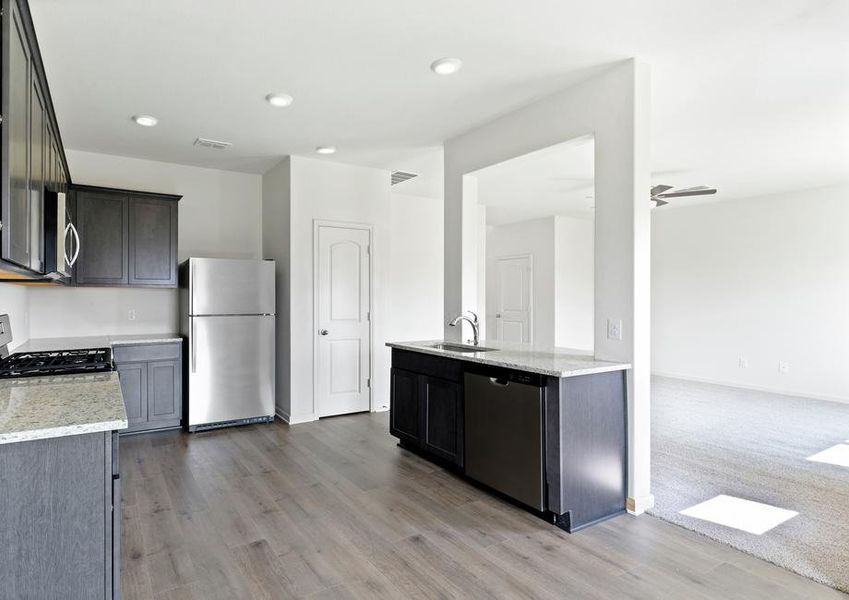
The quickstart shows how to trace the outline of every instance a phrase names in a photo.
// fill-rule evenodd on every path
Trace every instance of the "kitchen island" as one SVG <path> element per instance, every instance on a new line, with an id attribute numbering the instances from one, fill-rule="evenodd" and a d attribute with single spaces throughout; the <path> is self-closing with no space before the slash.
<path id="1" fill-rule="evenodd" d="M 127 427 L 127 418 L 117 372 L 0 379 L 0 489 L 4 490 L 0 507 L 0 579 L 3 583 L 3 598 L 114 598 L 120 594 L 120 477 L 118 467 L 118 431 Z"/>
<path id="2" fill-rule="evenodd" d="M 597 360 L 591 356 L 567 349 L 488 341 L 476 346 L 434 340 L 417 342 L 393 342 L 387 344 L 392 350 L 390 433 L 399 439 L 400 446 L 421 454 L 519 504 L 567 531 L 573 532 L 626 511 L 627 421 L 625 375 L 631 364 Z"/>

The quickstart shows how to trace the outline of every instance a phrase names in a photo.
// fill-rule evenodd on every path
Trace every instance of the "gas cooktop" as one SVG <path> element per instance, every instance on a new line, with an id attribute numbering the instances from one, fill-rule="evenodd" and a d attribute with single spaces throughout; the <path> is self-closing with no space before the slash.
<path id="1" fill-rule="evenodd" d="M 0 378 L 6 378 L 99 372 L 114 371 L 111 348 L 93 349 L 15 353 L 0 361 Z"/>

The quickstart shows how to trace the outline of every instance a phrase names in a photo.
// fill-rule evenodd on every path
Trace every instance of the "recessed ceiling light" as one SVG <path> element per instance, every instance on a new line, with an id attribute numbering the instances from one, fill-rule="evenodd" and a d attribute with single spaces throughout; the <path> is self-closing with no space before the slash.
<path id="1" fill-rule="evenodd" d="M 334 154 L 337 150 L 335 146 L 317 146 L 315 150 L 317 153 L 327 155 Z"/>
<path id="2" fill-rule="evenodd" d="M 132 118 L 134 122 L 141 126 L 148 127 L 152 127 L 158 124 L 158 120 L 156 117 L 149 115 L 143 114 L 138 115 L 134 115 Z"/>
<path id="3" fill-rule="evenodd" d="M 275 107 L 286 107 L 292 104 L 293 100 L 293 97 L 287 94 L 281 93 L 271 93 L 265 96 L 265 100 L 271 105 Z"/>
<path id="4" fill-rule="evenodd" d="M 449 75 L 458 72 L 461 68 L 463 63 L 460 59 L 447 57 L 445 58 L 441 58 L 433 62 L 430 67 L 433 72 L 440 75 Z"/>

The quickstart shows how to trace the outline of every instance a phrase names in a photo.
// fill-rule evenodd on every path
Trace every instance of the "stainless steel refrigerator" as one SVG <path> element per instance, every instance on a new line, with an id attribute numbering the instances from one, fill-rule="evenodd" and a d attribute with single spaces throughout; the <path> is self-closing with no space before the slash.
<path id="1" fill-rule="evenodd" d="M 189 431 L 274 420 L 275 401 L 275 266 L 274 261 L 204 258 L 190 258 L 180 266 L 181 333 L 186 341 L 185 389 L 187 414 L 186 421 Z"/>

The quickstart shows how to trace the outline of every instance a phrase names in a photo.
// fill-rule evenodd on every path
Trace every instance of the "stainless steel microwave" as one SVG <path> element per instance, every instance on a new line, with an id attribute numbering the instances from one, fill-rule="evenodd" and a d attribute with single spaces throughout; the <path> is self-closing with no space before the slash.
<path id="1" fill-rule="evenodd" d="M 72 269 L 79 255 L 80 247 L 79 235 L 68 211 L 66 193 L 48 191 L 45 196 L 45 216 L 44 220 L 45 234 L 45 277 L 52 279 L 60 280 L 70 278 Z"/>

